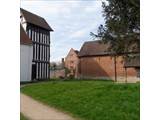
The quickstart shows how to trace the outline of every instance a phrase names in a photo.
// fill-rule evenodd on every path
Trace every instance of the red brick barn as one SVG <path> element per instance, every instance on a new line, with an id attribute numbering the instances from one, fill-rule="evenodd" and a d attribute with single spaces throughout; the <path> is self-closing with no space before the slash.
<path id="1" fill-rule="evenodd" d="M 134 80 L 134 81 L 140 79 L 136 76 L 138 76 L 138 74 L 137 70 L 139 70 L 139 61 L 137 58 L 137 62 L 135 61 L 133 62 L 137 64 L 134 67 L 132 60 L 127 62 L 123 59 L 122 55 L 117 55 L 116 60 L 114 56 L 113 58 L 113 53 L 109 52 L 109 46 L 99 42 L 101 41 L 88 41 L 90 42 L 85 42 L 81 48 L 80 52 L 79 53 L 79 60 L 78 69 L 78 73 L 77 73 L 79 78 L 83 78 L 102 79 L 110 79 L 114 80 L 115 78 L 115 74 L 116 72 L 117 79 L 120 81 L 125 81 L 127 77 L 128 82 L 129 81 Z M 132 54 L 133 56 L 133 53 L 129 53 Z"/>

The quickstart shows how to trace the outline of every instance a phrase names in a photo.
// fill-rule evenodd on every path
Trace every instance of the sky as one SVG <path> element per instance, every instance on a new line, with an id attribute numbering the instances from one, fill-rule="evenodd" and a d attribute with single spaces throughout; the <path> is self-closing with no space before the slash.
<path id="1" fill-rule="evenodd" d="M 102 6 L 101 1 L 103 0 L 21 0 L 21 4 L 20 7 L 38 15 L 44 18 L 45 18 L 48 23 L 52 28 L 55 32 L 51 32 L 51 42 L 50 57 L 51 55 L 50 61 L 52 62 L 56 62 L 61 61 L 61 58 L 65 58 L 71 48 L 78 50 L 80 50 L 81 47 L 85 41 L 90 41 L 94 39 L 91 35 L 90 37 L 90 32 L 92 32 L 96 33 L 97 29 L 100 24 L 104 24 L 104 19 L 102 16 Z"/>

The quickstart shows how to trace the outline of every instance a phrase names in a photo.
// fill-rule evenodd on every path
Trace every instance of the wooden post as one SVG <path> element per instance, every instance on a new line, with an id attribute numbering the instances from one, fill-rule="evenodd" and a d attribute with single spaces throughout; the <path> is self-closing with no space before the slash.
<path id="1" fill-rule="evenodd" d="M 116 59 L 116 55 L 114 55 L 114 61 L 115 73 L 115 82 L 117 82 L 117 66 L 116 63 L 117 65 Z"/>
<path id="2" fill-rule="evenodd" d="M 48 79 L 50 79 L 50 33 L 48 34 L 49 36 L 48 35 L 49 39 L 49 49 L 48 54 L 49 52 L 49 58 L 48 63 L 49 61 L 49 67 L 48 72 L 49 70 L 48 75 Z"/>
<path id="3" fill-rule="evenodd" d="M 125 83 L 127 83 L 127 68 L 125 66 Z"/>

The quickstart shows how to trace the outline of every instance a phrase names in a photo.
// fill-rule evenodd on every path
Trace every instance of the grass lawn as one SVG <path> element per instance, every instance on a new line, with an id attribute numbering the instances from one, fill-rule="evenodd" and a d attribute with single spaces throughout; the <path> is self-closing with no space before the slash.
<path id="1" fill-rule="evenodd" d="M 20 91 L 34 98 L 35 99 L 40 101 L 51 106 L 53 106 L 59 109 L 69 113 L 76 117 L 86 120 L 139 120 L 140 118 L 140 85 L 139 83 L 129 84 L 119 84 L 111 82 L 103 81 L 65 81 L 61 82 L 55 81 L 50 82 L 38 83 L 26 86 L 20 89 L 22 90 Z"/>
<path id="2" fill-rule="evenodd" d="M 25 116 L 24 118 L 24 116 L 21 112 L 20 115 L 20 120 L 27 120 Z"/>

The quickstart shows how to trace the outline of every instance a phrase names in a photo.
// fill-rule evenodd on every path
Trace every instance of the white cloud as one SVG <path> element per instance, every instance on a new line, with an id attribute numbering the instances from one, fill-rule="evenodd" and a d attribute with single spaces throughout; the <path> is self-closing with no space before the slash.
<path id="1" fill-rule="evenodd" d="M 84 10 L 86 12 L 94 12 L 100 9 L 101 9 L 101 5 L 102 5 L 101 1 L 93 1 L 91 5 L 86 7 Z"/>
<path id="2" fill-rule="evenodd" d="M 30 1 L 26 0 L 22 1 L 21 2 L 21 7 L 25 9 L 41 16 L 45 18 L 49 24 L 54 30 L 54 32 L 51 32 L 51 61 L 54 61 L 61 60 L 62 57 L 65 57 L 71 47 L 75 48 L 76 49 L 80 49 L 80 48 L 84 41 L 89 40 L 91 39 L 90 32 L 96 32 L 97 27 L 101 24 L 102 24 L 103 20 L 101 16 L 101 1 L 95 0 L 88 1 L 82 0 L 67 1 L 63 0 L 59 1 L 55 0 L 50 1 L 46 0 L 40 1 L 41 0 Z"/>
<path id="3" fill-rule="evenodd" d="M 71 13 L 71 7 L 73 3 L 71 2 L 64 2 L 60 1 L 62 2 L 58 1 L 60 2 L 56 1 L 22 1 L 21 4 L 22 8 L 24 5 L 26 9 L 29 10 L 31 9 L 34 13 L 34 11 L 38 13 L 39 14 L 43 14 L 52 15 L 56 16 L 61 14 L 63 13 L 67 14 L 66 15 Z"/>
<path id="4" fill-rule="evenodd" d="M 80 38 L 86 35 L 89 35 L 91 31 L 92 32 L 95 30 L 93 29 L 97 29 L 100 23 L 98 22 L 100 21 L 94 21 L 91 25 L 90 27 L 88 24 L 88 26 L 79 30 L 75 32 L 72 32 L 69 38 L 71 39 L 76 38 Z"/>
<path id="5" fill-rule="evenodd" d="M 84 29 L 82 30 L 77 31 L 73 33 L 72 33 L 70 37 L 71 39 L 76 38 L 78 38 L 82 36 L 86 33 L 86 30 Z"/>

